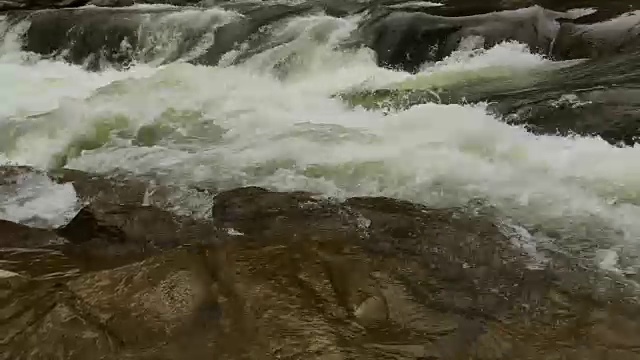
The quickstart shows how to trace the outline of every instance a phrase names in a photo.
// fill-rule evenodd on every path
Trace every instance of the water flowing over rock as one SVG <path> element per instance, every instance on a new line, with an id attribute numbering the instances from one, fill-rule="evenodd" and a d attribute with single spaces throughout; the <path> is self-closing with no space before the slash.
<path id="1" fill-rule="evenodd" d="M 124 1 L 89 2 L 100 7 L 75 8 L 78 4 L 59 4 L 51 7 L 66 9 L 38 11 L 18 11 L 10 14 L 15 22 L 28 21 L 29 25 L 24 37 L 24 50 L 55 57 L 96 70 L 109 66 L 127 66 L 132 62 L 171 62 L 190 54 L 185 60 L 202 65 L 217 65 L 226 53 L 235 52 L 238 61 L 244 60 L 256 50 L 264 51 L 267 42 L 263 33 L 284 20 L 305 14 L 325 13 L 340 17 L 357 14 L 366 14 L 358 32 L 346 43 L 357 46 L 367 45 L 376 53 L 378 65 L 415 72 L 426 63 L 441 60 L 460 47 L 489 48 L 503 41 L 512 40 L 526 44 L 534 51 L 560 60 L 611 55 L 636 49 L 637 43 L 633 34 L 637 22 L 628 17 L 610 20 L 613 14 L 595 11 L 603 22 L 582 24 L 591 12 L 570 12 L 569 6 L 551 6 L 547 9 L 538 5 L 520 8 L 528 4 L 491 2 L 477 6 L 465 1 L 439 6 L 428 6 L 418 11 L 401 8 L 396 3 L 366 6 L 359 2 L 311 1 L 300 3 L 251 3 L 221 2 L 205 6 L 179 7 L 126 8 L 131 3 Z M 620 7 L 612 4 L 617 14 Z M 19 8 L 34 8 L 27 4 Z"/>
<path id="2" fill-rule="evenodd" d="M 476 46 L 489 48 L 506 40 L 514 40 L 527 44 L 533 51 L 547 54 L 550 49 L 557 32 L 557 20 L 568 15 L 543 9 L 539 7 L 522 9 L 486 14 L 456 17 L 445 17 L 416 12 L 393 12 L 379 20 L 372 27 L 367 44 L 377 53 L 379 65 L 399 68 L 411 72 L 416 72 L 423 63 L 441 60 L 457 49 L 463 39 L 474 37 L 478 39 Z"/>
<path id="3" fill-rule="evenodd" d="M 630 13 L 611 20 L 593 24 L 573 24 L 591 12 L 561 12 L 534 6 L 533 7 L 463 16 L 452 11 L 447 16 L 437 15 L 444 12 L 437 7 L 429 7 L 420 12 L 393 11 L 385 15 L 374 15 L 364 28 L 364 42 L 376 52 L 379 65 L 416 73 L 426 63 L 432 63 L 441 60 L 460 48 L 490 48 L 503 41 L 517 41 L 527 45 L 534 52 L 550 56 L 558 60 L 593 58 L 634 51 L 638 46 L 635 35 L 637 31 L 637 14 Z"/>
<path id="4" fill-rule="evenodd" d="M 545 267 L 530 267 L 528 256 L 494 224 L 494 220 L 455 209 L 433 209 L 387 198 L 353 198 L 338 202 L 303 192 L 284 193 L 249 186 L 217 194 L 212 208 L 213 224 L 200 223 L 211 232 L 185 232 L 173 228 L 190 224 L 159 210 L 100 202 L 83 209 L 70 224 L 56 231 L 70 242 L 49 250 L 48 244 L 24 243 L 39 254 L 18 258 L 2 245 L 0 252 L 1 351 L 3 359 L 43 359 L 58 355 L 70 360 L 97 357 L 105 359 L 214 359 L 267 358 L 369 359 L 374 358 L 415 359 L 522 359 L 537 358 L 598 359 L 603 358 L 636 359 L 637 304 L 628 302 L 610 279 L 560 261 Z M 143 256 L 114 264 L 105 258 L 121 255 L 107 251 L 112 245 L 142 243 L 164 245 L 164 252 L 144 252 Z M 96 235 L 105 240 L 92 246 L 102 249 L 103 259 L 92 258 L 91 268 L 82 265 L 85 254 L 76 250 Z M 63 272 L 67 276 L 48 276 L 32 272 L 36 269 Z M 12 225 L 16 232 L 40 234 L 41 230 Z M 14 256 L 11 269 L 5 270 L 8 256 Z M 164 242 L 165 235 L 176 241 Z"/>
<path id="5" fill-rule="evenodd" d="M 487 102 L 489 111 L 510 124 L 525 126 L 529 131 L 538 134 L 597 136 L 612 144 L 626 146 L 636 144 L 640 138 L 640 118 L 636 110 L 638 106 L 636 85 L 640 79 L 638 66 L 633 60 L 638 54 L 637 50 L 614 58 L 598 58 L 553 70 L 538 71 L 520 82 L 511 80 L 503 76 L 473 79 L 441 88 L 427 86 L 423 87 L 400 83 L 388 88 L 350 92 L 335 95 L 352 106 L 362 106 L 369 109 L 382 109 L 390 113 L 406 110 L 416 105 L 432 103 L 454 104 Z"/>

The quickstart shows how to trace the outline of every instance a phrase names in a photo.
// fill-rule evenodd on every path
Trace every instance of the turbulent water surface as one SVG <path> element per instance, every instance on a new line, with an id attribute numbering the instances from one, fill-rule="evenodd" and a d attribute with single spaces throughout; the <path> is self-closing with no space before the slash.
<path id="1" fill-rule="evenodd" d="M 259 185 L 282 190 L 303 189 L 339 197 L 354 195 L 384 195 L 441 207 L 461 206 L 493 214 L 520 235 L 520 239 L 537 247 L 595 259 L 598 264 L 610 270 L 632 272 L 640 263 L 634 260 L 640 253 L 640 148 L 615 145 L 596 136 L 538 135 L 517 124 L 508 124 L 488 110 L 486 103 L 426 103 L 396 113 L 349 106 L 335 94 L 406 84 L 443 88 L 472 80 L 497 79 L 527 85 L 553 69 L 574 64 L 554 61 L 515 41 L 501 42 L 488 49 L 474 49 L 472 37 L 442 61 L 424 64 L 417 74 L 379 67 L 372 49 L 344 45 L 360 21 L 361 14 L 339 18 L 320 12 L 289 16 L 265 26 L 241 45 L 223 53 L 216 67 L 194 61 L 214 47 L 214 34 L 218 28 L 246 16 L 231 9 L 176 9 L 163 5 L 135 5 L 149 17 L 141 21 L 136 46 L 122 40 L 120 51 L 134 53 L 125 67 L 110 62 L 110 57 L 88 59 L 83 66 L 63 62 L 64 49 L 55 57 L 44 57 L 24 50 L 23 41 L 31 20 L 0 17 L 0 161 L 46 168 L 65 167 L 101 173 L 126 173 L 181 185 L 225 189 L 243 185 Z M 24 222 L 37 215 L 56 225 L 65 221 L 64 212 L 74 213 L 75 196 L 72 190 L 33 179 L 13 195 L 0 198 L 3 217 Z M 558 96 L 557 103 L 580 107 L 581 101 L 571 92 Z M 10 209 L 21 203 L 20 212 Z"/>

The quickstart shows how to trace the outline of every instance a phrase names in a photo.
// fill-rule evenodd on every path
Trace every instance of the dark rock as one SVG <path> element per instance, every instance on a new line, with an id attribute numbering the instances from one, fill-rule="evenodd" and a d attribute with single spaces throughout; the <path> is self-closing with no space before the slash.
<path id="1" fill-rule="evenodd" d="M 33 228 L 23 225 L 0 219 L 0 248 L 27 248 L 40 247 L 54 245 L 59 245 L 65 243 L 66 241 L 58 236 L 53 232 L 49 230 Z"/>
<path id="2" fill-rule="evenodd" d="M 23 9 L 27 7 L 27 3 L 22 1 L 2 0 L 0 2 L 0 11 L 5 11 L 12 10 Z"/>
<path id="3" fill-rule="evenodd" d="M 77 7 L 82 6 L 87 4 L 88 0 L 18 0 L 2 0 L 0 3 L 0 12 L 4 11 L 30 9 L 28 10 L 39 9 L 51 9 L 58 8 Z"/>
<path id="4" fill-rule="evenodd" d="M 464 38 L 477 37 L 482 40 L 476 46 L 488 48 L 507 40 L 513 40 L 526 44 L 534 51 L 547 54 L 549 52 L 559 26 L 558 19 L 571 17 L 569 14 L 551 11 L 538 7 L 467 16 L 449 17 L 432 15 L 418 12 L 392 12 L 385 16 L 380 17 L 366 23 L 361 30 L 365 33 L 365 43 L 377 53 L 379 65 L 414 72 L 418 70 L 421 64 L 440 60 L 455 51 Z"/>
<path id="5" fill-rule="evenodd" d="M 85 64 L 88 69 L 97 70 L 108 64 L 126 64 L 132 60 L 132 54 L 128 51 L 128 47 L 135 49 L 137 45 L 137 31 L 140 25 L 139 13 L 134 12 L 130 13 L 106 9 L 86 9 L 82 10 L 51 10 L 34 13 L 30 16 L 30 25 L 24 37 L 24 50 L 52 57 L 62 56 L 66 61 L 77 64 Z M 123 48 L 122 44 L 128 44 L 127 48 Z"/>
<path id="6" fill-rule="evenodd" d="M 200 243 L 212 243 L 215 239 L 213 229 L 209 223 L 178 216 L 153 206 L 131 205 L 119 205 L 103 203 L 92 203 L 80 211 L 70 223 L 56 230 L 56 233 L 74 244 L 64 248 L 65 253 L 83 262 L 89 268 L 102 268 L 129 263 L 137 259 L 143 259 L 158 253 L 163 250 L 178 247 L 182 245 L 192 245 Z"/>
<path id="7" fill-rule="evenodd" d="M 421 14 L 393 13 L 381 22 L 373 36 L 373 40 L 369 45 L 377 54 L 378 65 L 387 67 L 396 68 L 411 72 L 417 72 L 422 64 L 427 61 L 436 61 L 443 58 L 454 50 L 447 44 L 450 36 L 460 30 L 461 26 L 436 17 L 425 19 L 428 15 Z"/>
<path id="8" fill-rule="evenodd" d="M 638 39 L 639 25 L 638 14 L 632 13 L 625 14 L 613 19 L 597 18 L 603 22 L 585 24 L 584 18 L 589 13 L 555 11 L 537 6 L 512 10 L 493 12 L 487 9 L 487 4 L 481 5 L 481 9 L 475 8 L 471 11 L 466 7 L 459 8 L 451 4 L 444 7 L 430 7 L 423 10 L 430 13 L 385 10 L 379 11 L 363 24 L 360 30 L 364 35 L 364 42 L 376 52 L 379 65 L 414 72 L 418 71 L 423 63 L 441 60 L 456 50 L 465 39 L 477 38 L 464 46 L 491 48 L 502 41 L 513 40 L 528 45 L 533 52 L 551 56 L 555 59 L 562 60 L 608 56 L 635 51 L 638 47 Z M 567 6 L 551 8 L 570 10 Z M 482 9 L 486 9 L 486 13 L 477 14 Z"/>
<path id="9" fill-rule="evenodd" d="M 640 44 L 640 40 L 638 40 L 640 33 L 640 13 L 626 13 L 611 20 L 593 24 L 581 24 L 565 23 L 561 25 L 553 47 L 552 56 L 557 59 L 595 58 L 631 52 L 638 49 Z"/>
<path id="10" fill-rule="evenodd" d="M 130 6 L 134 5 L 134 0 L 90 0 L 88 4 L 88 5 L 92 5 L 100 7 L 123 7 Z"/>

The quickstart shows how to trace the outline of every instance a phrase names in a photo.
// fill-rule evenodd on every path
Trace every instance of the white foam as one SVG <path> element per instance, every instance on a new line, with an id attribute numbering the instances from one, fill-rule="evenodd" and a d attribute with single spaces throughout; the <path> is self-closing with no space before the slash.
<path id="1" fill-rule="evenodd" d="M 473 44 L 468 44 L 463 40 L 459 49 L 441 61 L 437 62 L 431 67 L 426 67 L 425 72 L 432 73 L 446 71 L 476 70 L 483 69 L 490 67 L 498 67 L 510 69 L 529 69 L 551 62 L 542 55 L 536 54 L 531 54 L 527 46 L 523 44 L 513 41 L 505 41 L 489 49 L 479 48 Z"/>
<path id="2" fill-rule="evenodd" d="M 579 137 L 537 136 L 486 115 L 485 106 L 425 104 L 387 117 L 381 112 L 350 108 L 330 95 L 355 87 L 380 86 L 408 80 L 412 75 L 378 68 L 369 51 L 340 52 L 334 46 L 355 26 L 348 21 L 316 16 L 292 20 L 276 30 L 276 36 L 293 33 L 301 36 L 256 57 L 243 66 L 215 68 L 176 63 L 151 69 L 137 68 L 121 73 L 88 74 L 79 68 L 41 61 L 34 65 L 0 64 L 0 73 L 31 77 L 17 95 L 13 95 L 16 78 L 0 85 L 0 93 L 10 96 L 0 108 L 16 122 L 34 122 L 26 133 L 18 136 L 15 146 L 5 155 L 11 160 L 48 167 L 55 155 L 79 136 L 83 136 L 107 119 L 126 118 L 126 131 L 113 131 L 110 141 L 101 148 L 84 152 L 69 163 L 70 167 L 99 172 L 123 170 L 166 177 L 177 183 L 205 183 L 224 188 L 248 184 L 268 186 L 283 190 L 302 189 L 333 195 L 387 195 L 438 206 L 455 206 L 481 199 L 518 225 L 558 232 L 567 241 L 581 239 L 636 244 L 640 238 L 640 177 L 639 148 L 617 148 L 598 138 Z M 489 50 L 462 50 L 425 71 L 433 75 L 466 72 L 472 76 L 492 68 L 529 69 L 544 66 L 550 62 L 528 52 L 524 46 L 505 42 Z M 161 123 L 174 127 L 157 146 L 139 147 L 132 145 L 131 136 L 142 125 Z M 55 83 L 48 80 L 55 68 L 69 72 Z M 54 109 L 34 120 L 21 113 Z M 283 77 L 276 65 L 285 58 L 291 61 Z M 43 98 L 26 95 L 35 93 L 51 94 Z"/>
<path id="3" fill-rule="evenodd" d="M 46 175 L 32 173 L 17 176 L 8 184 L 0 186 L 0 219 L 41 227 L 56 227 L 66 224 L 75 214 L 79 208 L 79 206 L 74 188 L 70 183 L 64 184 L 53 183 Z"/>
<path id="4" fill-rule="evenodd" d="M 144 16 L 138 32 L 139 52 L 136 56 L 138 60 L 153 65 L 159 65 L 169 61 L 189 61 L 205 53 L 207 49 L 214 44 L 214 35 L 218 28 L 244 17 L 238 13 L 217 8 L 187 8 L 174 12 L 164 13 L 159 16 L 149 14 Z M 195 34 L 199 37 L 199 42 L 193 46 L 185 55 L 181 53 L 185 41 Z"/>
<path id="5" fill-rule="evenodd" d="M 233 228 L 229 228 L 227 229 L 226 230 L 227 234 L 231 236 L 244 236 L 245 234 Z"/>

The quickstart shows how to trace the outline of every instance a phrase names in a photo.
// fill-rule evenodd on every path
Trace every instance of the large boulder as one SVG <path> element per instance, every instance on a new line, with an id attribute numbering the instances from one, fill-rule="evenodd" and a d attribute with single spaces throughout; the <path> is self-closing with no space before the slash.
<path id="1" fill-rule="evenodd" d="M 379 65 L 414 72 L 418 71 L 423 63 L 441 60 L 456 50 L 464 39 L 474 39 L 468 42 L 470 46 L 488 48 L 506 40 L 514 40 L 526 44 L 534 51 L 548 54 L 559 27 L 558 19 L 571 18 L 569 14 L 549 10 L 536 6 L 528 8 L 466 16 L 442 16 L 416 12 L 393 11 L 383 16 L 375 17 L 364 24 L 360 31 L 364 33 L 364 42 L 376 52 Z"/>
<path id="2" fill-rule="evenodd" d="M 560 60 L 602 57 L 631 52 L 638 48 L 637 34 L 639 30 L 638 14 L 634 12 L 621 15 L 612 19 L 600 12 L 576 11 L 557 11 L 541 7 L 537 5 L 525 8 L 498 11 L 485 9 L 489 4 L 481 5 L 485 13 L 469 15 L 468 8 L 450 4 L 444 7 L 429 7 L 419 11 L 404 11 L 393 8 L 375 12 L 360 28 L 360 33 L 365 44 L 375 51 L 379 65 L 411 72 L 417 72 L 423 64 L 441 60 L 459 48 L 490 48 L 503 41 L 515 41 L 525 44 L 534 52 Z M 562 5 L 562 10 L 571 10 Z M 471 13 L 482 10 L 475 8 Z"/>
<path id="3" fill-rule="evenodd" d="M 6 258 L 7 248 L 0 249 L 0 359 L 177 359 L 271 359 L 294 358 L 329 359 L 587 359 L 640 359 L 637 297 L 622 279 L 590 269 L 578 261 L 554 255 L 546 265 L 529 256 L 504 225 L 491 218 L 457 209 L 436 209 L 387 198 L 353 198 L 341 202 L 305 192 L 273 192 L 263 188 L 249 187 L 220 192 L 214 199 L 211 221 L 180 217 L 157 208 L 132 202 L 119 204 L 103 199 L 86 205 L 69 224 L 53 232 L 9 223 L 7 230 L 66 238 L 62 244 L 34 243 L 29 256 Z"/>
<path id="4" fill-rule="evenodd" d="M 563 23 L 560 28 L 551 53 L 554 58 L 561 59 L 594 58 L 603 57 L 624 53 L 632 52 L 638 49 L 640 44 L 639 36 L 640 34 L 640 12 L 634 11 L 606 21 L 589 24 L 585 24 Z"/>

